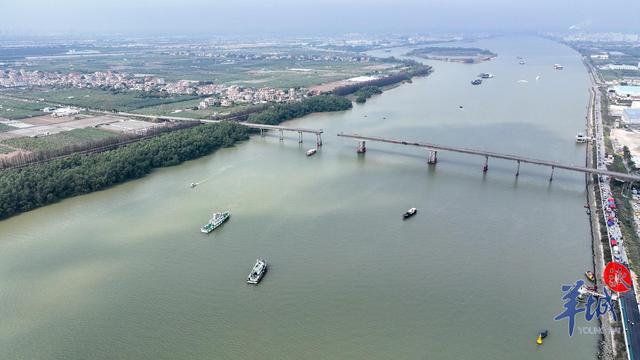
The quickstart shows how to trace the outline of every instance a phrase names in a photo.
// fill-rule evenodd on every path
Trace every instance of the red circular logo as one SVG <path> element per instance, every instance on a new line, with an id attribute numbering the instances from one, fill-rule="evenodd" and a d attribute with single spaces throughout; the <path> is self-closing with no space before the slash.
<path id="1" fill-rule="evenodd" d="M 621 264 L 616 262 L 609 262 L 606 266 L 604 270 L 604 281 L 608 288 L 613 291 L 618 292 L 626 292 L 632 288 L 632 281 L 630 272 L 628 268 Z"/>

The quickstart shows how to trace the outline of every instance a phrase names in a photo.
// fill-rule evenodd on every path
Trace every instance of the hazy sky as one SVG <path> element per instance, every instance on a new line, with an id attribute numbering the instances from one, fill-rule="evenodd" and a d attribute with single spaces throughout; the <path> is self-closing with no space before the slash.
<path id="1" fill-rule="evenodd" d="M 233 1 L 201 0 L 0 0 L 0 30 L 4 33 L 47 33 L 51 32 L 96 33 L 200 33 L 208 35 L 279 33 L 292 34 L 311 34 L 355 32 L 412 32 L 489 30 L 510 31 L 564 30 L 575 24 L 583 25 L 587 30 L 640 32 L 640 0 L 404 0 L 239 0 Z"/>

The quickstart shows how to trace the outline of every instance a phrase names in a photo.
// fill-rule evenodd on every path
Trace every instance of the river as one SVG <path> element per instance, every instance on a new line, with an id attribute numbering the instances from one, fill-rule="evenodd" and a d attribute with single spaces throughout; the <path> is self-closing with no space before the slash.
<path id="1" fill-rule="evenodd" d="M 495 60 L 474 65 L 431 61 L 436 72 L 385 92 L 346 112 L 306 116 L 287 125 L 325 129 L 324 145 L 313 158 L 304 155 L 315 143 L 310 135 L 299 146 L 295 133 L 280 143 L 276 134 L 259 137 L 179 166 L 157 170 L 145 178 L 41 208 L 0 222 L 0 359 L 420 359 L 585 359 L 595 357 L 597 336 L 577 333 L 568 337 L 567 322 L 552 319 L 563 310 L 560 285 L 578 280 L 592 265 L 590 230 L 585 209 L 584 175 L 556 170 L 553 183 L 548 182 L 550 169 L 525 164 L 516 180 L 514 162 L 491 160 L 487 174 L 482 173 L 483 158 L 440 152 L 438 165 L 428 168 L 425 150 L 369 142 L 367 155 L 357 156 L 355 141 L 335 136 L 341 131 L 484 149 L 584 165 L 585 147 L 574 142 L 575 133 L 584 130 L 589 81 L 578 53 L 558 43 L 536 37 L 498 37 L 464 45 L 486 48 L 499 54 Z M 214 209 L 231 209 L 232 219 L 208 237 L 198 231 Z M 267 258 L 271 267 L 260 286 L 249 286 L 244 281 L 257 256 Z M 496 74 L 478 87 L 468 83 L 481 71 Z M 420 209 L 416 217 L 403 222 L 400 215 L 411 206 Z M 551 330 L 543 346 L 534 344 L 538 330 Z M 519 66 L 516 56 L 525 57 L 528 64 Z M 553 70 L 554 62 L 564 65 L 564 71 Z M 202 182 L 195 189 L 188 188 L 193 181 Z M 401 49 L 379 55 L 402 54 Z M 597 326 L 580 320 L 578 326 Z"/>

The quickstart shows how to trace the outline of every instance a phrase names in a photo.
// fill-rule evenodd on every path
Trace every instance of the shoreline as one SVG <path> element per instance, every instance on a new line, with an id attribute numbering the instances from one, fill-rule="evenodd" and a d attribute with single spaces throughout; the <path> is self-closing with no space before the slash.
<path id="1" fill-rule="evenodd" d="M 591 229 L 592 245 L 592 258 L 598 287 L 602 288 L 606 285 L 602 281 L 604 275 L 603 272 L 606 262 L 604 253 L 608 250 L 610 258 L 610 249 L 605 248 L 603 244 L 604 239 L 608 241 L 608 237 L 603 231 L 600 219 L 604 219 L 601 204 L 600 182 L 598 177 L 586 175 L 585 180 L 587 195 L 587 202 L 590 212 L 589 220 Z M 625 327 L 620 320 L 614 322 L 610 315 L 599 319 L 601 335 L 598 345 L 598 359 L 627 359 L 628 355 L 626 349 L 627 343 L 625 330 L 623 332 L 625 337 L 622 343 L 616 338 L 613 329 Z M 602 130 L 602 124 L 596 122 L 602 117 L 595 115 L 600 105 L 597 92 L 599 91 L 598 83 L 595 77 L 598 76 L 585 60 L 584 63 L 589 75 L 591 86 L 589 90 L 590 96 L 587 115 L 587 133 L 597 140 L 598 129 Z M 598 146 L 594 146 L 594 142 L 587 142 L 586 165 L 593 168 L 597 167 Z M 621 319 L 621 311 L 617 310 L 618 318 Z"/>

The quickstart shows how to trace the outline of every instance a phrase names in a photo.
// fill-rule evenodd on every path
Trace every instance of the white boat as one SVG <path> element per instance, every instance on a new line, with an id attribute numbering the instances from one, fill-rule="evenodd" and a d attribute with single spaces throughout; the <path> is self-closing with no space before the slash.
<path id="1" fill-rule="evenodd" d="M 589 140 L 587 136 L 586 135 L 582 133 L 578 133 L 576 136 L 576 142 L 579 143 L 585 143 Z"/>
<path id="2" fill-rule="evenodd" d="M 261 280 L 267 270 L 267 264 L 265 260 L 259 258 L 259 259 L 256 260 L 256 263 L 252 269 L 247 279 L 247 283 L 252 284 L 258 284 Z"/>
<path id="3" fill-rule="evenodd" d="M 554 64 L 554 69 L 558 70 L 562 70 L 563 68 L 563 66 L 559 64 Z"/>
<path id="4" fill-rule="evenodd" d="M 317 150 L 316 148 L 311 148 L 313 149 L 309 149 L 306 154 L 307 156 L 311 156 L 315 154 L 316 154 Z"/>

